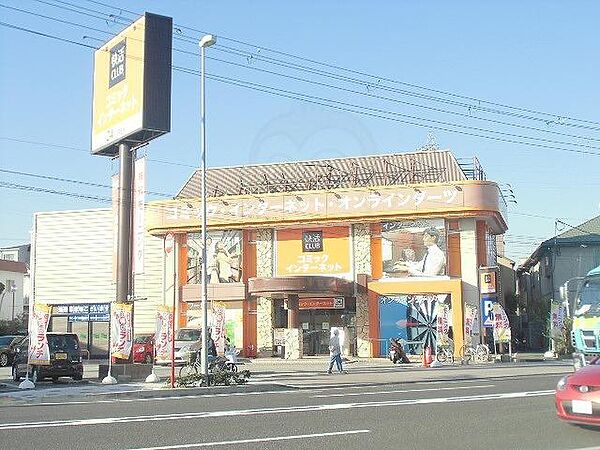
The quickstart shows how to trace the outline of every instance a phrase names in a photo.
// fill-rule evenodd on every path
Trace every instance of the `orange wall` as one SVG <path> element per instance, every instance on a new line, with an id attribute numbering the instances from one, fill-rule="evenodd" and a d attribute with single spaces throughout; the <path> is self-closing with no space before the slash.
<path id="1" fill-rule="evenodd" d="M 458 233 L 459 225 L 457 220 L 448 220 L 448 228 L 450 232 L 447 237 L 448 253 L 448 276 L 460 278 L 462 274 L 461 272 L 460 237 Z"/>
<path id="2" fill-rule="evenodd" d="M 380 279 L 383 275 L 382 247 L 381 228 L 381 223 L 375 223 L 371 225 L 371 271 L 373 279 Z"/>
<path id="3" fill-rule="evenodd" d="M 281 276 L 308 275 L 339 275 L 351 273 L 350 248 L 350 227 L 312 227 L 307 228 L 278 230 L 276 246 L 277 262 L 276 275 Z M 302 239 L 302 231 L 314 231 L 322 231 L 323 239 L 323 252 L 303 252 Z"/>

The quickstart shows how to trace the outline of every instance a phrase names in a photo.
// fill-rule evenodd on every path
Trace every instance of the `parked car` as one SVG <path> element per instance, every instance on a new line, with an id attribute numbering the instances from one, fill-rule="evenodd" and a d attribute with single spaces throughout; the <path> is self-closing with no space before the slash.
<path id="1" fill-rule="evenodd" d="M 12 365 L 12 376 L 14 381 L 18 381 L 27 374 L 29 366 L 29 377 L 34 383 L 41 381 L 45 378 L 51 378 L 53 382 L 57 382 L 60 377 L 70 377 L 74 380 L 82 380 L 83 376 L 83 367 L 80 342 L 77 335 L 73 333 L 48 333 L 47 335 L 50 357 L 50 361 L 49 365 L 28 365 L 28 352 L 29 338 L 24 339 L 17 347 L 14 361 Z"/>
<path id="2" fill-rule="evenodd" d="M 154 334 L 141 334 L 135 336 L 133 343 L 133 363 L 141 363 L 152 364 L 154 361 Z"/>
<path id="3" fill-rule="evenodd" d="M 581 368 L 572 374 L 564 377 L 558 383 L 555 395 L 555 399 L 557 414 L 560 419 L 576 424 L 595 425 L 600 426 L 600 357 L 597 357 L 587 365 Z"/>
<path id="4" fill-rule="evenodd" d="M 186 363 L 189 359 L 190 355 L 201 349 L 202 343 L 202 330 L 197 328 L 181 328 L 175 332 L 175 353 L 174 357 L 175 363 L 180 365 Z M 157 357 L 157 364 L 169 364 L 171 360 L 170 358 L 163 360 L 159 360 Z"/>
<path id="5" fill-rule="evenodd" d="M 27 336 L 17 335 L 7 335 L 3 336 L 0 336 L 0 367 L 5 367 L 11 365 L 13 361 L 15 353 L 15 349 L 19 342 L 20 342 Z"/>

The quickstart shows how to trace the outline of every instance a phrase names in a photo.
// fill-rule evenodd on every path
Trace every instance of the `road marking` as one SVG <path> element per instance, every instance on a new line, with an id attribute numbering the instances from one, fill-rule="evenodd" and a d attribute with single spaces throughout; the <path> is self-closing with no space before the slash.
<path id="1" fill-rule="evenodd" d="M 238 410 L 214 411 L 208 412 L 161 414 L 145 416 L 133 416 L 67 420 L 36 422 L 10 423 L 0 424 L 0 430 L 28 429 L 88 425 L 115 424 L 156 421 L 175 420 L 187 420 L 207 418 L 261 415 L 308 412 L 315 411 L 329 411 L 360 408 L 372 408 L 407 405 L 466 402 L 507 399 L 554 395 L 555 390 L 545 390 L 541 391 L 532 391 L 457 397 L 380 401 L 357 403 L 349 403 L 314 405 Z"/>
<path id="2" fill-rule="evenodd" d="M 311 434 L 287 436 L 270 437 L 250 439 L 201 443 L 188 444 L 156 447 L 152 447 L 133 449 L 131 450 L 160 450 L 181 449 L 188 448 L 207 447 L 221 445 L 228 445 L 248 443 L 279 441 L 293 440 L 311 438 L 335 436 L 357 434 L 370 433 L 370 430 L 351 430 L 349 431 Z"/>
<path id="3" fill-rule="evenodd" d="M 474 385 L 468 386 L 448 387 L 430 388 L 403 390 L 378 391 L 372 392 L 344 393 L 336 394 L 332 394 L 312 395 L 311 398 L 319 398 L 342 397 L 354 396 L 373 395 L 396 393 L 424 392 L 431 391 L 458 390 L 463 389 L 477 389 L 493 387 L 496 385 L 490 384 L 487 385 Z"/>
<path id="4" fill-rule="evenodd" d="M 162 401 L 186 399 L 198 399 L 240 396 L 268 395 L 285 394 L 305 394 L 309 391 L 314 392 L 345 390 L 354 389 L 363 389 L 370 386 L 342 384 L 337 384 L 330 387 L 323 385 L 304 386 L 300 385 L 294 389 L 250 392 L 239 392 L 212 394 L 187 395 L 126 399 L 113 398 L 108 400 L 98 400 L 98 399 L 82 401 L 60 402 L 49 402 L 19 405 L 19 407 L 29 407 L 50 406 L 81 405 L 103 403 L 126 403 L 139 402 Z M 428 384 L 457 384 L 481 382 L 481 379 L 473 380 L 459 380 L 410 382 L 411 385 Z M 107 394 L 134 394 L 142 392 L 153 392 L 149 390 L 147 391 L 120 391 L 110 392 Z M 83 392 L 81 394 L 87 397 L 101 397 L 107 393 Z M 492 378 L 484 381 L 506 381 Z M 408 384 L 400 382 L 395 384 Z"/>

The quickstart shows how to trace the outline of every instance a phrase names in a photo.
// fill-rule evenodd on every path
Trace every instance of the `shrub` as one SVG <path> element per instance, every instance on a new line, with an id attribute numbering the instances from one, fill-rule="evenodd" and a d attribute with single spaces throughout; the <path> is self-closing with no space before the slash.
<path id="1" fill-rule="evenodd" d="M 208 375 L 208 386 L 217 386 L 221 385 L 225 386 L 246 384 L 250 376 L 250 370 L 245 370 L 238 372 L 234 372 L 227 370 L 216 370 Z M 176 378 L 177 387 L 195 387 L 206 386 L 207 384 L 205 380 L 204 374 L 194 374 Z"/>

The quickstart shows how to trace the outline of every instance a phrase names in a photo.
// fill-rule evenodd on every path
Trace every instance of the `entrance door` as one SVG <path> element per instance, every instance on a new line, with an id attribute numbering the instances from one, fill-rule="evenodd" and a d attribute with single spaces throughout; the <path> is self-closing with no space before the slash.
<path id="1" fill-rule="evenodd" d="M 303 354 L 307 356 L 329 354 L 330 327 L 336 325 L 331 323 L 332 318 L 329 310 L 310 309 L 310 310 L 300 310 L 300 322 L 303 329 Z"/>

